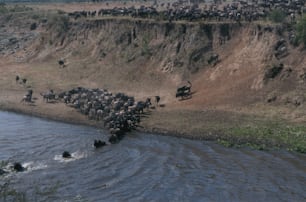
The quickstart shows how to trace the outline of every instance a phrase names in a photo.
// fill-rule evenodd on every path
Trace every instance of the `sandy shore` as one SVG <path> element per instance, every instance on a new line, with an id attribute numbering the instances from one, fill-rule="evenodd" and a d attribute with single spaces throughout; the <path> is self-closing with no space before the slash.
<path id="1" fill-rule="evenodd" d="M 137 131 L 146 132 L 162 135 L 166 135 L 199 140 L 211 140 L 216 141 L 226 146 L 249 146 L 258 149 L 267 149 L 284 148 L 304 153 L 306 150 L 306 144 L 304 135 L 298 134 L 306 134 L 306 128 L 298 124 L 288 123 L 281 120 L 272 120 L 269 118 L 255 115 L 222 110 L 204 109 L 206 110 L 192 109 L 184 109 L 173 107 L 166 107 L 157 107 L 144 113 Z M 22 96 L 22 91 L 2 91 L 0 93 L 0 110 L 10 111 L 49 119 L 59 121 L 76 124 L 87 125 L 95 127 L 103 128 L 103 123 L 91 120 L 74 109 L 61 102 L 49 103 L 45 103 L 40 95 L 34 93 L 33 97 L 34 102 L 29 104 L 25 103 L 19 103 Z"/>
<path id="2" fill-rule="evenodd" d="M 176 107 L 170 107 L 167 106 L 163 107 L 155 107 L 152 109 L 145 111 L 144 115 L 142 115 L 141 123 L 137 130 L 142 131 L 188 138 L 208 140 L 214 140 L 218 139 L 221 133 L 220 125 L 227 126 L 240 123 L 244 116 L 235 113 L 218 110 L 203 110 L 179 109 Z M 60 121 L 69 123 L 87 125 L 102 128 L 102 122 L 98 122 L 93 120 L 89 120 L 86 116 L 80 113 L 75 109 L 59 101 L 47 103 L 43 101 L 42 96 L 36 93 L 33 94 L 33 103 L 21 103 L 21 98 L 23 97 L 24 91 L 14 90 L 2 90 L 0 94 L 0 110 L 25 114 L 38 117 L 46 118 L 52 120 Z"/>
<path id="3" fill-rule="evenodd" d="M 233 127 L 251 123 L 256 124 L 256 120 L 265 121 L 262 117 L 253 116 L 229 111 L 208 109 L 203 110 L 197 109 L 189 109 L 165 106 L 166 107 L 156 107 L 145 112 L 138 130 L 143 131 L 182 137 L 187 138 L 209 140 L 217 140 L 226 134 L 226 129 Z M 0 110 L 9 111 L 60 121 L 69 123 L 86 125 L 98 127 L 102 128 L 102 123 L 96 121 L 90 120 L 84 115 L 80 113 L 75 109 L 61 102 L 47 103 L 42 100 L 42 96 L 36 93 L 33 94 L 33 103 L 21 103 L 20 100 L 22 98 L 24 91 L 1 91 L 0 102 Z"/>

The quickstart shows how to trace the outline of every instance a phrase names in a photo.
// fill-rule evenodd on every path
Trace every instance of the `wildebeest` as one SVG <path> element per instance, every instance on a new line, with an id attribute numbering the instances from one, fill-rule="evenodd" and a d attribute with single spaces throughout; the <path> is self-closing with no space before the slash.
<path id="1" fill-rule="evenodd" d="M 118 142 L 119 140 L 116 134 L 112 134 L 109 138 L 109 142 L 112 144 L 114 144 Z"/>
<path id="2" fill-rule="evenodd" d="M 20 172 L 24 171 L 26 169 L 20 164 L 22 163 L 17 162 L 15 164 L 14 162 L 13 168 L 15 171 Z"/>
<path id="3" fill-rule="evenodd" d="M 145 108 L 149 108 L 150 104 L 151 106 L 151 102 L 150 98 L 146 98 L 148 99 L 144 102 L 145 101 L 141 101 L 137 102 L 135 106 L 135 110 L 138 114 L 143 113 Z"/>
<path id="4" fill-rule="evenodd" d="M 28 79 L 24 78 L 22 80 L 23 84 L 26 84 L 27 80 Z"/>
<path id="5" fill-rule="evenodd" d="M 17 74 L 15 80 L 16 80 L 16 84 L 19 80 L 20 78 Z"/>
<path id="6" fill-rule="evenodd" d="M 127 96 L 123 93 L 118 93 L 114 94 L 105 89 L 87 89 L 82 87 L 78 87 L 71 90 L 64 92 L 58 94 L 58 98 L 63 101 L 70 106 L 75 108 L 81 113 L 85 115 L 90 119 L 103 123 L 105 128 L 109 129 L 111 136 L 108 141 L 113 144 L 119 141 L 124 137 L 125 133 L 129 132 L 137 127 L 137 125 L 140 121 L 140 116 L 144 111 L 145 108 L 149 108 L 151 104 L 151 99 L 147 97 L 146 101 L 141 101 L 135 102 L 134 97 Z M 100 142 L 97 140 L 93 143 L 96 148 L 105 144 L 102 141 Z"/>
<path id="7" fill-rule="evenodd" d="M 70 153 L 68 151 L 64 151 L 62 155 L 63 158 L 71 158 L 72 157 Z"/>
<path id="8" fill-rule="evenodd" d="M 212 64 L 213 66 L 217 64 L 215 63 L 217 63 L 219 59 L 219 55 L 218 54 L 214 54 L 210 56 L 208 60 L 207 59 L 208 64 Z"/>
<path id="9" fill-rule="evenodd" d="M 55 98 L 55 94 L 52 89 L 51 90 L 45 93 L 40 93 L 42 97 L 43 95 L 43 100 L 45 100 L 47 102 L 51 101 L 49 100 L 54 100 Z"/>
<path id="10" fill-rule="evenodd" d="M 158 107 L 158 105 L 160 100 L 160 96 L 155 96 L 155 101 Z"/>
<path id="11" fill-rule="evenodd" d="M 0 176 L 6 174 L 7 172 L 0 168 Z"/>
<path id="12" fill-rule="evenodd" d="M 94 140 L 94 146 L 95 148 L 99 148 L 104 146 L 107 144 L 103 141 L 99 140 Z"/>
<path id="13" fill-rule="evenodd" d="M 23 102 L 32 102 L 32 98 L 33 90 L 28 90 L 27 94 L 25 95 L 24 96 L 22 100 L 20 101 Z"/>
<path id="14" fill-rule="evenodd" d="M 190 81 L 186 81 L 188 82 L 188 86 L 185 85 L 181 87 L 177 88 L 176 97 L 181 97 L 181 99 L 185 99 L 190 97 L 191 95 L 191 89 L 192 85 Z"/>
<path id="15" fill-rule="evenodd" d="M 61 67 L 65 67 L 65 64 L 64 59 L 63 61 L 62 59 L 58 61 L 58 63 L 60 66 Z"/>

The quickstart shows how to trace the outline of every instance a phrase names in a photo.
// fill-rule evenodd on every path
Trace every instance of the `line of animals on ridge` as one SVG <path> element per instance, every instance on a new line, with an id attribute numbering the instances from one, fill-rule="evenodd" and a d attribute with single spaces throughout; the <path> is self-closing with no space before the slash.
<path id="1" fill-rule="evenodd" d="M 222 2 L 217 2 L 209 5 L 205 3 L 205 7 L 201 9 L 198 4 L 186 5 L 182 2 L 174 2 L 172 5 L 168 3 L 165 10 L 159 11 L 156 8 L 160 6 L 164 8 L 164 4 L 159 5 L 155 4 L 151 6 L 140 6 L 140 8 L 135 8 L 134 6 L 127 8 L 126 7 L 120 8 L 116 7 L 111 9 L 101 9 L 98 11 L 77 11 L 67 14 L 75 19 L 82 17 L 109 16 L 128 16 L 142 18 L 155 18 L 172 21 L 173 20 L 187 20 L 191 21 L 198 20 L 216 20 L 220 21 L 225 20 L 232 20 L 240 22 L 241 20 L 248 21 L 252 21 L 262 19 L 268 16 L 270 12 L 276 9 L 281 9 L 293 22 L 296 15 L 302 15 L 302 13 L 306 13 L 305 0 L 266 0 L 249 2 L 245 0 L 241 0 L 239 1 L 230 3 L 225 5 L 220 9 L 219 6 Z"/>
<path id="2" fill-rule="evenodd" d="M 149 109 L 152 104 L 151 102 L 151 98 L 147 98 L 146 101 L 141 101 L 135 102 L 134 97 L 128 96 L 122 93 L 113 94 L 107 90 L 103 89 L 87 89 L 82 87 L 78 87 L 58 94 L 55 94 L 52 89 L 45 93 L 41 93 L 44 101 L 48 102 L 56 100 L 62 101 L 71 107 L 75 108 L 83 114 L 87 115 L 90 120 L 103 121 L 104 127 L 108 129 L 111 135 L 108 140 L 112 144 L 118 143 L 124 136 L 126 132 L 130 132 L 136 128 L 140 122 L 141 115 L 144 115 L 144 110 Z M 192 84 L 188 80 L 188 84 L 177 88 L 176 97 L 181 97 L 181 100 L 191 98 L 191 90 Z M 12 169 L 17 172 L 21 172 L 26 170 L 20 162 L 16 162 L 12 165 Z M 20 102 L 33 102 L 32 100 L 33 90 L 30 89 Z M 99 148 L 107 145 L 106 141 L 94 140 L 93 147 Z M 62 153 L 62 158 L 73 158 L 67 150 Z M 159 104 L 160 100 L 160 96 L 155 96 L 156 106 L 163 106 Z M 0 170 L 0 176 L 7 172 L 1 169 Z M 22 79 L 18 76 L 16 76 L 16 83 Z"/>

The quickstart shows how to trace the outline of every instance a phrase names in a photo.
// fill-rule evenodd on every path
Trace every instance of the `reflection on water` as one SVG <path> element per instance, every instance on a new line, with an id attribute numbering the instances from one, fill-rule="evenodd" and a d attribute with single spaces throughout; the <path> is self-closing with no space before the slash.
<path id="1" fill-rule="evenodd" d="M 14 173 L 0 177 L 2 182 L 10 180 L 15 189 L 26 193 L 27 197 L 34 201 L 93 201 L 306 201 L 306 156 L 283 151 L 265 152 L 246 149 L 230 149 L 211 143 L 147 134 L 135 133 L 127 135 L 119 144 L 107 146 L 97 150 L 92 146 L 94 139 L 107 140 L 107 134 L 94 128 L 60 123 L 12 113 L 0 112 L 0 161 L 20 162 L 28 169 L 24 173 Z M 63 151 L 69 151 L 72 155 L 72 159 L 63 159 L 61 155 Z"/>

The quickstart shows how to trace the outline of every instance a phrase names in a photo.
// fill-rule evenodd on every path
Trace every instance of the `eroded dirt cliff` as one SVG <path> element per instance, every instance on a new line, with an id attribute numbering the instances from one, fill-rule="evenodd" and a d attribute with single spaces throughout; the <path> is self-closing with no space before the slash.
<path id="1" fill-rule="evenodd" d="M 41 91 L 47 89 L 63 90 L 73 86 L 98 87 L 127 92 L 141 98 L 158 95 L 162 98 L 163 102 L 169 106 L 182 108 L 203 109 L 210 107 L 231 109 L 245 107 L 252 109 L 254 105 L 266 107 L 283 106 L 288 107 L 292 110 L 299 109 L 304 109 L 303 105 L 305 98 L 304 91 L 305 67 L 304 51 L 299 47 L 295 47 L 289 43 L 291 25 L 274 25 L 264 22 L 242 24 L 223 22 L 210 23 L 206 22 L 175 22 L 146 20 L 127 18 L 109 18 L 73 19 L 60 12 L 40 12 L 28 14 L 3 15 L 0 20 L 4 22 L 1 28 L 2 37 L 1 42 L 1 55 L 2 70 L 4 77 L 0 83 L 4 86 L 10 84 L 12 88 L 17 88 L 12 81 L 16 74 L 29 78 L 28 85 Z M 175 98 L 176 87 L 184 83 L 188 80 L 192 81 L 193 98 L 182 102 Z M 59 65 L 58 61 L 63 61 L 65 65 Z"/>

